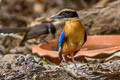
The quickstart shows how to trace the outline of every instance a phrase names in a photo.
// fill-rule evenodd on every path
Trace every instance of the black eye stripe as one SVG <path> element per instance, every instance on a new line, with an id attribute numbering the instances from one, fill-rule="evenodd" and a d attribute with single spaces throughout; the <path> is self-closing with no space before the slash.
<path id="1" fill-rule="evenodd" d="M 72 13 L 73 14 L 77 12 L 70 11 L 72 12 L 68 11 L 65 11 L 61 13 L 67 14 L 71 14 Z"/>
<path id="2" fill-rule="evenodd" d="M 60 15 L 68 17 L 78 17 L 77 13 L 73 11 L 63 11 L 65 12 L 61 12 Z"/>

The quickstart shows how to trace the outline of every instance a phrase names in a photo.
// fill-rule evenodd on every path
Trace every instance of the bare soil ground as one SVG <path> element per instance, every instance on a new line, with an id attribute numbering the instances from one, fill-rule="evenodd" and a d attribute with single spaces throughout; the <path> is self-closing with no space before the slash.
<path id="1" fill-rule="evenodd" d="M 84 63 L 76 62 L 78 68 L 77 71 L 73 63 L 63 63 L 61 66 L 57 65 L 48 65 L 43 64 L 42 60 L 40 58 L 36 60 L 33 56 L 35 55 L 26 54 L 28 55 L 18 54 L 8 54 L 10 55 L 5 55 L 2 59 L 1 57 L 0 66 L 0 80 L 52 80 L 50 79 L 55 80 L 119 80 L 120 78 L 120 60 L 111 61 L 102 63 L 97 62 L 95 63 Z M 12 57 L 7 60 L 4 58 L 10 57 L 10 56 Z"/>

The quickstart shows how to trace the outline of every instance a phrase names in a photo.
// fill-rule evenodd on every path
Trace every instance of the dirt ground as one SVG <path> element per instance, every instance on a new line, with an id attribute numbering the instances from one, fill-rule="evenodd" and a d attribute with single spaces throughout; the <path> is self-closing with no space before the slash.
<path id="1" fill-rule="evenodd" d="M 84 63 L 80 62 L 76 62 L 77 66 L 78 69 L 76 69 L 73 63 L 64 63 L 60 65 L 56 65 L 53 63 L 48 62 L 42 57 L 32 54 L 32 53 L 31 49 L 33 45 L 36 45 L 36 43 L 28 43 L 27 42 L 25 46 L 20 47 L 19 44 L 21 40 L 15 37 L 8 36 L 4 36 L 0 35 L 0 80 L 120 80 L 120 59 L 111 60 L 107 62 L 101 62 L 98 60 L 96 60 L 92 62 Z M 71 8 L 79 10 L 78 13 L 81 20 L 85 26 L 88 32 L 88 35 L 109 34 L 119 34 L 120 32 L 120 9 L 119 11 L 120 5 L 120 1 L 118 0 L 74 0 L 55 0 L 51 1 L 47 0 L 0 0 L 0 28 L 12 28 L 16 27 L 18 28 L 23 27 L 27 27 L 28 24 L 33 20 L 38 17 L 44 16 L 48 16 L 48 17 L 63 8 Z M 57 39 L 63 27 L 55 27 L 57 28 L 56 39 Z M 46 40 L 50 40 L 53 39 L 49 34 L 46 38 Z"/>
<path id="2" fill-rule="evenodd" d="M 21 54 L 7 54 L 9 55 L 5 55 L 2 59 L 1 57 L 0 72 L 0 80 L 52 80 L 50 79 L 55 80 L 119 80 L 120 78 L 120 60 L 111 61 L 102 63 L 96 62 L 98 63 L 84 63 L 76 62 L 77 64 L 77 68 L 79 69 L 76 69 L 73 63 L 67 63 L 69 64 L 63 63 L 61 66 L 57 65 L 50 65 L 46 64 L 46 65 L 42 62 L 41 58 L 36 59 L 32 56 L 35 56 L 30 54 L 25 55 Z M 9 56 L 12 58 L 8 58 Z M 8 60 L 6 60 L 7 57 Z"/>

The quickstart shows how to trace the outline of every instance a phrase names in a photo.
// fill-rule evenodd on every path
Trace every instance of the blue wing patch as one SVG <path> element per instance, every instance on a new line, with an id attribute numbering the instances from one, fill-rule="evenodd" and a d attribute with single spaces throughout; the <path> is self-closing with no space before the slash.
<path id="1" fill-rule="evenodd" d="M 60 35 L 59 39 L 58 48 L 62 45 L 63 41 L 65 38 L 64 29 L 63 29 Z"/>

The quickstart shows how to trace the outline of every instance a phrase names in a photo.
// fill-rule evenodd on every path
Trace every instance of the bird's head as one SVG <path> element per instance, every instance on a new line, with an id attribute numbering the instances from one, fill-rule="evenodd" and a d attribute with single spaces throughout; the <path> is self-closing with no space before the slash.
<path id="1" fill-rule="evenodd" d="M 78 15 L 76 11 L 71 9 L 64 9 L 62 10 L 56 14 L 52 15 L 51 18 L 52 19 L 57 19 L 70 18 L 74 18 L 78 17 Z"/>

